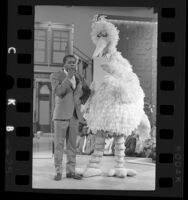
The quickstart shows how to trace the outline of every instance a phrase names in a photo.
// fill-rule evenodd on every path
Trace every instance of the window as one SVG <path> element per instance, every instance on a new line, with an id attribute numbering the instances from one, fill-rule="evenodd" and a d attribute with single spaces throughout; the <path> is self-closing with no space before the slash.
<path id="1" fill-rule="evenodd" d="M 44 65 L 49 67 L 52 66 L 61 66 L 62 62 L 62 58 L 68 53 L 72 52 L 73 44 L 73 25 L 69 24 L 68 25 L 55 23 L 35 22 L 34 47 L 34 63 L 38 65 Z"/>
<path id="2" fill-rule="evenodd" d="M 69 31 L 67 30 L 52 30 L 52 64 L 61 64 L 62 62 L 62 58 L 65 56 L 68 49 L 69 33 Z"/>
<path id="3" fill-rule="evenodd" d="M 49 89 L 47 85 L 43 85 L 40 89 L 40 94 L 43 95 L 49 95 L 50 93 Z"/>
<path id="4" fill-rule="evenodd" d="M 47 64 L 47 29 L 35 29 L 35 33 L 34 48 L 34 59 L 35 63 L 43 64 Z"/>

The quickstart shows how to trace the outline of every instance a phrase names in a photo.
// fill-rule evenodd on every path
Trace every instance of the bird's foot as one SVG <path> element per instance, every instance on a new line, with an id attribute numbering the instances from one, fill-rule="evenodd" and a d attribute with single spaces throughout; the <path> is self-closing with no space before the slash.
<path id="1" fill-rule="evenodd" d="M 95 168 L 87 167 L 83 174 L 83 177 L 87 177 L 100 176 L 102 175 L 102 170 L 99 168 Z"/>
<path id="2" fill-rule="evenodd" d="M 115 168 L 111 169 L 108 173 L 108 176 L 111 177 L 115 176 L 121 178 L 125 178 L 127 176 L 134 176 L 138 173 L 136 171 L 132 169 L 120 168 Z"/>

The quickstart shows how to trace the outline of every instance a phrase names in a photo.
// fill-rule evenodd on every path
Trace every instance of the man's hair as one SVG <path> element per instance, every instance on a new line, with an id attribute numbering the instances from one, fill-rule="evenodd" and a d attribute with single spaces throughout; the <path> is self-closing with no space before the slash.
<path id="1" fill-rule="evenodd" d="M 67 60 L 67 58 L 74 58 L 77 62 L 77 57 L 75 55 L 70 54 L 66 55 L 63 59 L 63 66 Z"/>

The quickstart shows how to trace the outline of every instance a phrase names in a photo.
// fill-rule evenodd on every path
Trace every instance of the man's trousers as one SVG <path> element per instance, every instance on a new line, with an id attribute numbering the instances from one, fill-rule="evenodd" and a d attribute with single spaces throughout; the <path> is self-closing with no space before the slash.
<path id="1" fill-rule="evenodd" d="M 73 115 L 72 119 L 71 119 L 67 121 L 60 121 L 54 120 L 54 132 L 55 130 L 54 137 L 54 161 L 56 173 L 62 173 L 63 169 L 62 167 L 63 157 L 64 143 L 66 139 L 66 146 L 67 158 L 66 169 L 66 173 L 75 173 L 76 157 L 76 143 L 78 132 L 78 121 Z"/>

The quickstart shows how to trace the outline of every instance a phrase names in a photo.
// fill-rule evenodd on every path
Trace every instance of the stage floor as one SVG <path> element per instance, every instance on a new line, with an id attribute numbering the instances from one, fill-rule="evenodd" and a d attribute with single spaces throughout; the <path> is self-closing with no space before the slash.
<path id="1" fill-rule="evenodd" d="M 50 189 L 87 189 L 108 190 L 155 190 L 155 164 L 146 164 L 148 163 L 143 164 L 131 162 L 127 162 L 134 159 L 132 158 L 125 158 L 125 166 L 128 168 L 134 169 L 139 173 L 134 177 L 119 178 L 115 177 L 106 177 L 105 174 L 108 170 L 114 166 L 114 156 L 103 156 L 101 164 L 104 174 L 103 176 L 92 177 L 88 178 L 83 178 L 82 180 L 68 179 L 65 176 L 65 170 L 63 173 L 63 177 L 61 181 L 54 181 L 53 179 L 55 174 L 54 169 L 54 165 L 53 158 L 37 158 L 33 159 L 33 175 L 32 184 L 33 188 Z M 77 155 L 77 164 L 76 168 L 80 171 L 80 170 L 85 168 L 89 160 L 90 156 L 84 155 Z M 65 166 L 66 156 L 64 156 L 63 161 L 63 166 Z"/>

